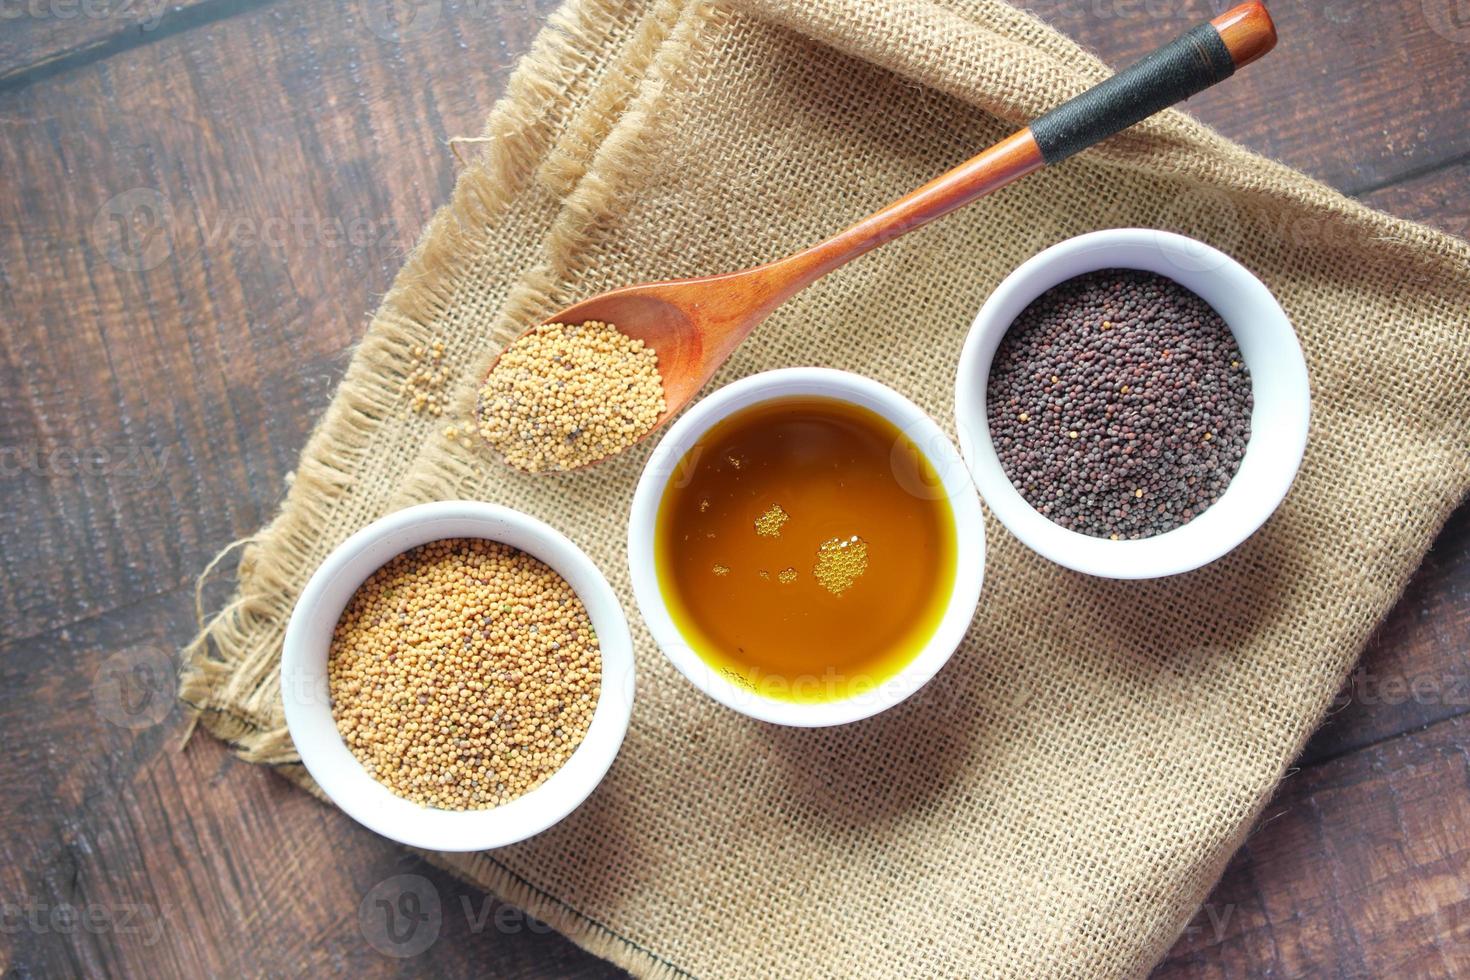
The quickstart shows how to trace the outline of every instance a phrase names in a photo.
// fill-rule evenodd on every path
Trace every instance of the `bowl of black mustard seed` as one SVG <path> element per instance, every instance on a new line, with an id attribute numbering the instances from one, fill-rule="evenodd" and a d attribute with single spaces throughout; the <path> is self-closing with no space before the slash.
<path id="1" fill-rule="evenodd" d="M 1260 528 L 1286 496 L 1304 455 L 1311 406 L 1305 360 L 1289 318 L 1266 286 L 1239 262 L 1207 245 L 1167 231 L 1113 228 L 1064 241 L 1029 259 L 1004 280 L 980 310 L 964 346 L 957 376 L 956 422 L 962 450 L 983 499 L 1008 530 L 1038 553 L 1076 571 L 1112 578 L 1151 578 L 1191 571 L 1233 550 Z"/>

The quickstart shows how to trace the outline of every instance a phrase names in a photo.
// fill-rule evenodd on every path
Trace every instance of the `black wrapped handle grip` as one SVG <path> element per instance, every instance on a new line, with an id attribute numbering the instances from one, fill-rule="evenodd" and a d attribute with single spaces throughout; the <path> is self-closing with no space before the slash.
<path id="1" fill-rule="evenodd" d="M 690 330 L 713 330 L 702 344 L 669 344 L 658 353 L 665 382 L 686 372 L 692 381 L 682 389 L 687 400 L 741 338 L 772 309 L 804 287 L 847 262 L 1066 157 L 1224 78 L 1270 51 L 1277 39 L 1270 16 L 1258 0 L 1250 0 L 1218 17 L 1128 69 L 828 239 L 779 261 L 727 276 L 632 287 L 590 300 L 557 314 L 560 323 L 596 319 L 622 323 L 603 302 L 653 292 L 662 306 L 680 309 L 680 321 Z M 690 349 L 723 352 L 674 370 L 661 365 L 673 351 Z M 690 301 L 688 290 L 697 287 L 698 303 Z"/>
<path id="2" fill-rule="evenodd" d="M 1032 122 L 1030 130 L 1046 164 L 1056 163 L 1232 76 L 1237 68 L 1259 57 L 1275 45 L 1275 29 L 1261 3 L 1247 3 L 1195 28 L 1126 69 Z"/>

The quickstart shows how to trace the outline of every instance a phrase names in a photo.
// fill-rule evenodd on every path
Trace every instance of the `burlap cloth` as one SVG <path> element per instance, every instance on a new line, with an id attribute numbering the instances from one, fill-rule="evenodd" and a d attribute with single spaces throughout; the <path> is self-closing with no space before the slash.
<path id="1" fill-rule="evenodd" d="M 662 659 L 635 613 L 624 559 L 625 513 L 648 446 L 583 474 L 526 478 L 446 437 L 497 342 L 570 301 L 625 283 L 730 270 L 775 257 L 825 236 L 968 156 L 1106 74 L 1103 64 L 1051 29 L 996 0 L 739 0 L 719 7 L 679 0 L 570 0 L 539 39 L 488 121 L 485 140 L 384 302 L 304 454 L 281 513 L 243 550 L 235 599 L 190 650 L 184 695 L 241 755 L 307 781 L 284 729 L 276 673 L 283 630 L 299 588 L 334 544 L 384 512 L 433 498 L 473 498 L 515 505 L 563 529 L 596 559 L 623 597 L 637 640 L 638 696 L 626 744 L 605 783 L 576 814 L 534 840 L 491 853 L 434 858 L 636 973 L 758 977 L 801 975 L 1119 976 L 1146 973 L 1189 920 L 1316 724 L 1359 651 L 1470 482 L 1470 250 L 1464 243 L 1369 210 L 1172 112 L 840 270 L 781 309 L 733 358 L 717 382 L 778 366 L 810 364 L 852 369 L 895 386 L 949 426 L 956 358 L 973 313 L 1008 270 L 1049 243 L 1100 227 L 1141 225 L 1178 230 L 1226 249 L 1259 274 L 1285 305 L 1306 348 L 1315 394 L 1311 443 L 1295 489 L 1265 528 L 1228 557 L 1198 572 L 1158 582 L 1113 582 L 1072 574 L 1030 553 L 993 521 L 982 608 L 960 651 L 922 694 L 875 719 L 834 730 L 790 731 L 747 720 L 701 696 Z M 411 348 L 442 338 L 456 397 L 444 419 L 411 412 L 403 378 L 417 366 Z"/>

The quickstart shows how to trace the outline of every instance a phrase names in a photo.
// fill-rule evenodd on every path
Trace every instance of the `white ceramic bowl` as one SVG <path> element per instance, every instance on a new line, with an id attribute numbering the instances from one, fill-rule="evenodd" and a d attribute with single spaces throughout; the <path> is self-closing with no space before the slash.
<path id="1" fill-rule="evenodd" d="M 412 846 L 441 851 L 475 851 L 511 844 L 543 831 L 573 811 L 601 781 L 617 753 L 629 723 L 634 690 L 634 665 L 629 628 L 615 594 L 593 562 L 569 539 L 541 521 L 500 506 L 470 500 L 423 504 L 390 514 L 353 535 L 332 552 L 308 582 L 295 607 L 284 640 L 281 683 L 287 726 L 304 765 L 331 800 L 357 821 L 384 836 Z M 367 773 L 345 745 L 332 718 L 326 673 L 330 636 L 348 600 L 368 576 L 396 555 L 421 544 L 454 537 L 486 538 L 514 546 L 546 563 L 566 580 L 585 604 L 600 643 L 603 675 L 601 692 L 587 735 L 564 766 L 533 791 L 500 806 L 484 810 L 450 811 L 425 807 L 397 796 Z"/>
<path id="2" fill-rule="evenodd" d="M 975 320 L 961 354 L 956 387 L 956 424 L 963 451 L 985 502 L 1000 521 L 1027 546 L 1065 567 L 1094 575 L 1122 579 L 1154 578 L 1192 570 L 1223 556 L 1255 532 L 1280 504 L 1293 482 L 1305 451 L 1310 411 L 1309 381 L 1302 351 L 1287 315 L 1263 283 L 1235 260 L 1210 246 L 1177 234 L 1145 229 L 1114 229 L 1082 235 L 1046 249 L 1014 270 L 987 299 Z M 1151 271 L 1174 280 L 1210 303 L 1232 330 L 1251 375 L 1254 400 L 1250 437 L 1239 470 L 1219 500 L 1176 530 L 1145 539 L 1116 541 L 1080 534 L 1057 525 L 1027 503 L 1005 475 L 990 438 L 985 395 L 992 359 L 1006 330 L 1027 305 L 1054 285 L 1087 272 L 1114 267 Z"/>
<path id="3" fill-rule="evenodd" d="M 868 717 L 904 700 L 928 682 L 950 658 L 968 628 L 978 604 L 983 577 L 984 529 L 979 500 L 954 444 L 930 417 L 905 397 L 876 381 L 841 371 L 816 368 L 791 368 L 754 375 L 728 385 L 695 404 L 671 427 L 649 459 L 634 495 L 629 524 L 629 564 L 639 610 L 663 653 L 688 680 L 714 700 L 748 716 L 777 724 L 805 727 L 838 725 Z M 731 414 L 752 405 L 791 396 L 827 397 L 862 406 L 891 421 L 927 457 L 940 481 L 939 486 L 910 488 L 911 492 L 946 496 L 953 512 L 956 534 L 956 575 L 949 602 L 933 636 L 904 669 L 876 687 L 838 701 L 803 703 L 772 698 L 731 682 L 694 652 L 672 619 L 656 574 L 654 536 L 657 514 L 665 490 L 686 453 L 708 429 Z"/>

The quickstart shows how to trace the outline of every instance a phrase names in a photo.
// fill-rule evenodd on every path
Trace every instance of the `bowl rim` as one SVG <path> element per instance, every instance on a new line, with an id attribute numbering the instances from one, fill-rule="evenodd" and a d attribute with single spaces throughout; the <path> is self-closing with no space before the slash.
<path id="1" fill-rule="evenodd" d="M 981 495 L 996 518 L 1026 546 L 1062 566 L 1094 576 L 1121 579 L 1157 578 L 1191 571 L 1222 557 L 1254 534 L 1285 499 L 1304 458 L 1310 422 L 1310 382 L 1300 342 L 1282 306 L 1264 283 L 1238 261 L 1216 248 L 1177 233 L 1143 228 L 1116 228 L 1091 232 L 1056 243 L 1020 264 L 991 293 L 973 320 L 956 369 L 955 419 L 962 450 Z M 1252 310 L 1256 354 L 1246 351 L 1238 316 L 1221 315 L 1236 336 L 1251 372 L 1255 401 L 1246 456 L 1230 485 L 1216 502 L 1180 528 L 1145 539 L 1116 541 L 1086 535 L 1058 526 L 1026 502 L 1005 475 L 990 439 L 985 397 L 991 363 L 1001 338 L 1027 304 L 1051 287 L 1072 277 L 1105 268 L 1135 268 L 1167 276 L 1217 307 L 1228 304 L 1212 300 L 1231 296 Z M 1266 375 L 1275 378 L 1273 407 L 1267 408 L 1261 396 Z M 1261 358 L 1262 346 L 1270 346 L 1270 359 Z"/>
<path id="2" fill-rule="evenodd" d="M 902 394 L 874 379 L 830 368 L 790 367 L 754 374 L 721 387 L 686 411 L 662 438 L 642 471 L 631 506 L 628 527 L 628 562 L 635 599 L 643 619 L 661 652 L 692 685 L 720 704 L 756 720 L 794 727 L 823 727 L 859 721 L 900 703 L 930 681 L 956 652 L 977 611 L 984 577 L 985 542 L 983 514 L 975 487 L 952 440 L 929 415 Z M 694 651 L 672 619 L 657 577 L 654 542 L 657 513 L 665 490 L 688 449 L 715 424 L 744 408 L 791 396 L 826 397 L 868 408 L 897 426 L 925 454 L 942 483 L 955 522 L 957 570 L 947 606 L 931 638 L 904 668 L 873 688 L 834 702 L 800 702 L 775 699 L 730 682 Z"/>
<path id="3" fill-rule="evenodd" d="M 616 595 L 594 562 L 571 540 L 541 520 L 506 507 L 477 501 L 455 500 L 421 504 L 396 511 L 361 529 L 337 546 L 314 572 L 297 601 L 286 629 L 279 677 L 287 727 L 304 766 L 326 795 L 352 818 L 380 835 L 412 846 L 439 851 L 476 851 L 509 845 L 547 829 L 575 810 L 601 782 L 618 752 L 630 721 L 635 688 L 635 672 L 630 630 Z M 368 576 L 397 554 L 430 541 L 457 537 L 477 537 L 509 544 L 541 560 L 562 576 L 581 598 L 596 630 L 602 659 L 602 686 L 587 734 L 566 763 L 537 788 L 507 803 L 481 810 L 449 811 L 419 805 L 396 795 L 369 774 L 347 748 L 332 718 L 325 668 L 331 632 L 351 596 Z"/>

